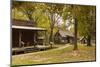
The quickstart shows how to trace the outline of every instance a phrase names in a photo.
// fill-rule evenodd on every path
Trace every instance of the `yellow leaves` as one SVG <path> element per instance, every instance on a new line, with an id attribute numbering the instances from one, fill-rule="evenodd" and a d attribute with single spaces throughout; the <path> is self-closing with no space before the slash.
<path id="1" fill-rule="evenodd" d="M 15 19 L 28 20 L 27 16 L 22 13 L 24 12 L 18 11 L 16 8 L 12 10 L 12 18 Z"/>

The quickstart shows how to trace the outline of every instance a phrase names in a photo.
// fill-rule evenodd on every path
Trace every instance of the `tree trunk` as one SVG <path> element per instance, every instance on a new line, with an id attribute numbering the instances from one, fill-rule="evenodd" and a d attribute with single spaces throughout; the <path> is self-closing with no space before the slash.
<path id="1" fill-rule="evenodd" d="M 51 28 L 49 40 L 50 47 L 52 48 L 54 43 L 53 38 L 53 28 Z"/>
<path id="2" fill-rule="evenodd" d="M 53 42 L 53 28 L 51 28 L 49 40 L 49 42 Z"/>
<path id="3" fill-rule="evenodd" d="M 51 22 L 50 27 L 51 31 L 50 32 L 49 43 L 52 42 L 53 42 L 53 35 L 54 23 L 53 13 L 51 13 Z"/>
<path id="4" fill-rule="evenodd" d="M 78 49 L 77 42 L 77 19 L 75 17 L 74 29 L 74 49 L 72 50 L 77 50 Z"/>
<path id="5" fill-rule="evenodd" d="M 91 46 L 91 36 L 89 34 L 87 37 L 87 46 Z"/>

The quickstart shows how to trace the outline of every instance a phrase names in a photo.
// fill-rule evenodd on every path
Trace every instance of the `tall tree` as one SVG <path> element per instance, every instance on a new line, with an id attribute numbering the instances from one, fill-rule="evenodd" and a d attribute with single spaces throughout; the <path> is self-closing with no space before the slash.
<path id="1" fill-rule="evenodd" d="M 50 20 L 50 30 L 51 28 L 50 32 L 49 41 L 52 42 L 53 42 L 53 32 L 55 23 L 57 22 L 60 17 L 61 16 L 58 17 L 56 16 L 61 15 L 63 7 L 64 6 L 60 4 L 56 4 L 48 3 L 46 4 L 47 8 L 47 14 Z"/>
<path id="2" fill-rule="evenodd" d="M 87 46 L 91 46 L 91 38 L 96 36 L 95 35 L 94 33 L 96 32 L 96 20 L 95 22 L 96 18 L 96 14 L 95 10 L 96 10 L 95 6 L 81 6 L 81 11 L 80 9 L 81 14 L 79 15 L 81 15 L 79 19 L 79 27 L 78 25 L 79 29 L 78 27 L 79 31 L 79 34 L 83 36 L 87 37 Z"/>
<path id="3" fill-rule="evenodd" d="M 64 13 L 65 12 L 66 12 L 63 17 L 66 21 L 67 17 L 69 17 L 69 19 L 74 19 L 73 23 L 74 21 L 74 49 L 72 50 L 77 50 L 78 49 L 77 42 L 77 31 L 78 19 L 77 21 L 78 17 L 79 13 L 78 15 L 79 9 L 80 8 L 76 6 L 76 5 L 66 5 Z M 72 23 L 71 21 L 70 23 Z"/>

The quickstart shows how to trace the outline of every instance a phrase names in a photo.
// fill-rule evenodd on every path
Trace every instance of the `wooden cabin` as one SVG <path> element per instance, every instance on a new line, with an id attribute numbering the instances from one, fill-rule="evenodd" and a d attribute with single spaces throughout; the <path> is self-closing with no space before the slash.
<path id="1" fill-rule="evenodd" d="M 70 31 L 66 30 L 67 31 L 62 30 L 58 30 L 54 36 L 54 42 L 57 43 L 73 43 L 74 39 L 74 36 Z"/>
<path id="2" fill-rule="evenodd" d="M 87 42 L 87 38 L 84 36 L 80 38 L 79 41 L 80 42 L 83 44 L 86 44 Z"/>
<path id="3" fill-rule="evenodd" d="M 31 46 L 35 46 L 34 47 L 39 44 L 40 45 L 39 41 L 40 42 L 41 40 L 41 44 L 44 45 L 45 45 L 46 31 L 46 29 L 44 28 L 36 27 L 36 26 L 35 22 L 31 21 L 19 20 L 14 20 L 16 19 L 12 20 L 12 48 L 22 48 Z M 38 32 L 43 32 L 44 35 L 41 35 L 41 37 L 38 37 Z M 43 37 L 42 38 L 42 39 L 39 38 Z"/>

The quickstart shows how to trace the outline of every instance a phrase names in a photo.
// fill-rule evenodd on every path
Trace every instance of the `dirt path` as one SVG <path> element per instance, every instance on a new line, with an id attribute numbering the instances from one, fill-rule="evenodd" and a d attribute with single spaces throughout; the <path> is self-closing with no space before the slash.
<path id="1" fill-rule="evenodd" d="M 68 45 L 67 43 L 67 45 L 54 49 L 55 50 L 60 50 L 70 46 L 72 45 Z"/>
<path id="2" fill-rule="evenodd" d="M 52 56 L 54 54 L 52 52 L 64 49 L 65 48 L 70 46 L 72 46 L 67 44 L 65 45 L 64 46 L 53 49 L 49 50 L 36 52 L 23 54 L 17 55 L 13 55 L 12 58 L 13 64 L 19 63 L 19 64 L 22 63 L 22 61 L 29 60 L 35 62 L 42 62 L 46 61 L 50 59 L 51 59 L 53 58 L 49 56 Z M 56 56 L 54 57 L 59 57 L 59 55 L 54 55 L 53 57 Z M 48 52 L 52 54 L 50 55 L 48 55 Z M 46 56 L 46 54 L 47 54 L 47 55 Z M 20 62 L 19 61 L 20 59 Z M 18 62 L 17 63 L 17 61 L 18 61 Z M 50 62 L 50 61 L 49 60 L 49 62 Z M 23 62 L 23 63 L 24 63 L 25 62 Z M 47 63 L 48 63 L 48 62 L 47 61 Z"/>

